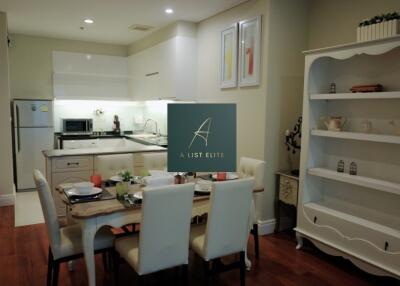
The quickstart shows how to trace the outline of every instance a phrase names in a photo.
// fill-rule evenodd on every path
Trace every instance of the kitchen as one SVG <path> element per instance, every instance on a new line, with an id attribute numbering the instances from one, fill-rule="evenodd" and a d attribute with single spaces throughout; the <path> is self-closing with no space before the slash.
<path id="1" fill-rule="evenodd" d="M 227 139 L 222 146 L 235 148 L 235 171 L 206 174 L 209 180 L 243 181 L 248 176 L 260 179 L 252 194 L 250 210 L 252 222 L 247 233 L 247 251 L 238 255 L 241 271 L 231 271 L 212 281 L 218 285 L 243 285 L 243 264 L 246 268 L 246 284 L 261 285 L 268 280 L 273 285 L 307 285 L 315 283 L 365 285 L 378 284 L 397 285 L 398 267 L 392 265 L 396 255 L 398 228 L 395 218 L 399 211 L 392 206 L 398 198 L 378 198 L 368 192 L 367 197 L 387 202 L 387 211 L 378 210 L 379 222 L 368 216 L 362 207 L 336 208 L 310 203 L 309 209 L 300 207 L 302 189 L 320 181 L 308 178 L 314 176 L 330 181 L 333 175 L 307 169 L 299 156 L 324 157 L 329 155 L 318 153 L 319 147 L 332 144 L 327 142 L 332 135 L 308 130 L 303 133 L 301 154 L 287 144 L 294 125 L 309 115 L 321 115 L 318 98 L 309 104 L 303 100 L 309 78 L 311 83 L 324 90 L 332 87 L 324 68 L 334 67 L 338 92 L 347 79 L 339 74 L 346 65 L 347 57 L 342 66 L 334 59 L 319 63 L 321 78 L 305 71 L 305 58 L 342 49 L 371 48 L 368 43 L 355 43 L 357 25 L 364 19 L 398 10 L 397 0 L 372 1 L 353 0 L 349 1 L 309 0 L 130 1 L 118 4 L 101 1 L 95 5 L 89 1 L 22 1 L 0 0 L 0 61 L 7 64 L 0 66 L 0 130 L 2 134 L 0 156 L 0 217 L 5 218 L 7 227 L 0 226 L 0 236 L 13 233 L 4 244 L 15 252 L 0 251 L 1 280 L 16 285 L 43 284 L 46 278 L 54 284 L 57 276 L 59 285 L 106 285 L 113 282 L 106 271 L 108 258 L 103 268 L 93 254 L 96 243 L 91 227 L 112 226 L 127 233 L 137 232 L 142 221 L 134 209 L 130 219 L 118 205 L 112 204 L 88 216 L 80 203 L 70 208 L 59 194 L 64 185 L 100 180 L 109 181 L 116 176 L 121 180 L 123 171 L 128 171 L 133 182 L 150 186 L 152 178 L 165 173 L 170 160 L 170 147 L 177 142 L 171 135 L 183 132 L 182 126 L 191 121 L 184 117 L 172 128 L 168 128 L 168 105 L 189 104 L 234 105 L 236 109 L 235 142 Z M 367 254 L 379 252 L 370 260 L 339 247 L 330 252 L 322 241 L 305 232 L 306 215 L 313 215 L 312 224 L 319 225 L 314 211 L 322 221 L 328 213 L 342 220 L 368 227 L 372 225 L 379 234 L 372 237 L 386 239 Z M 60 217 L 60 229 L 71 224 L 70 212 L 82 227 L 82 259 L 61 264 L 60 273 L 54 270 L 47 272 L 52 256 L 46 253 L 52 240 L 45 224 L 47 214 L 41 200 L 37 180 L 45 178 L 54 202 L 56 216 Z M 376 148 L 369 169 L 384 173 L 379 180 L 397 183 L 398 157 L 391 157 L 384 152 L 396 154 L 395 146 L 382 151 L 373 143 L 360 151 L 353 145 L 336 151 L 356 158 L 362 150 Z M 224 53 L 226 35 L 231 35 L 236 42 L 234 81 L 224 81 L 223 60 L 232 56 Z M 196 161 L 207 159 L 226 159 L 231 156 L 218 149 L 214 152 L 191 150 L 187 142 L 181 156 Z M 387 58 L 380 55 L 394 75 L 398 74 L 396 37 L 376 43 L 394 50 Z M 255 23 L 257 50 L 240 50 L 245 38 L 240 39 L 246 23 Z M 195 197 L 191 216 L 193 225 L 207 223 L 205 202 Z M 168 184 L 199 179 L 202 173 L 187 172 L 163 179 Z M 203 286 L 203 269 L 197 273 L 196 259 L 189 257 L 189 278 Z M 378 105 L 390 115 L 395 128 L 399 117 L 393 110 L 399 102 L 395 93 L 392 107 Z M 121 265 L 121 282 L 128 283 L 138 271 Z M 206 145 L 209 133 L 196 126 L 193 138 Z M 29 258 L 32 269 L 28 270 L 15 261 L 19 257 Z M 244 78 L 243 58 L 253 61 L 246 72 L 255 76 Z M 354 116 L 346 105 L 334 105 L 349 117 Z M 382 246 L 387 255 L 394 253 L 389 262 L 380 256 Z M 325 195 L 315 189 L 310 197 L 315 200 Z M 382 184 L 380 188 L 397 191 L 398 186 Z M 160 285 L 159 277 L 151 276 L 147 282 Z M 347 69 L 352 71 L 366 63 L 359 61 Z M 333 177 L 342 182 L 353 181 L 334 173 Z M 325 125 L 342 125 L 334 117 Z M 209 183 L 200 182 L 194 188 L 201 192 L 202 184 L 209 188 Z M 309 133 L 318 139 L 310 140 L 312 148 L 307 148 Z M 344 257 L 336 260 L 322 252 Z M 390 76 L 388 86 L 398 88 Z M 33 170 L 39 170 L 43 178 L 38 175 L 32 176 Z M 53 262 L 57 262 L 57 251 L 53 250 Z M 380 74 L 387 70 L 378 63 Z M 363 127 L 373 129 L 364 119 Z M 172 270 L 165 275 L 173 281 Z M 165 224 L 155 221 L 160 230 Z M 304 128 L 311 128 L 305 119 Z M 354 99 L 348 106 L 356 106 Z M 344 161 L 347 169 L 351 162 Z M 353 264 L 345 262 L 349 257 Z"/>

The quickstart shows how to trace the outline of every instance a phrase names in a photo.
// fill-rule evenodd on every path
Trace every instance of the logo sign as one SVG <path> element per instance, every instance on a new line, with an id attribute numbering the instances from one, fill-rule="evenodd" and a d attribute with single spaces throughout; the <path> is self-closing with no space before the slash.
<path id="1" fill-rule="evenodd" d="M 168 104 L 168 171 L 173 172 L 197 172 L 236 171 L 236 104 Z"/>

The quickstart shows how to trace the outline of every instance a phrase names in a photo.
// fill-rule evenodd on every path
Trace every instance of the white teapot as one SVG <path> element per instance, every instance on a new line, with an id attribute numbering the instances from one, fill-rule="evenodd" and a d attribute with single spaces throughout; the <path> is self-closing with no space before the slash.
<path id="1" fill-rule="evenodd" d="M 327 130 L 332 131 L 341 131 L 343 127 L 347 121 L 347 119 L 343 117 L 339 116 L 331 116 L 333 117 L 323 118 L 322 117 L 324 125 L 326 126 Z"/>

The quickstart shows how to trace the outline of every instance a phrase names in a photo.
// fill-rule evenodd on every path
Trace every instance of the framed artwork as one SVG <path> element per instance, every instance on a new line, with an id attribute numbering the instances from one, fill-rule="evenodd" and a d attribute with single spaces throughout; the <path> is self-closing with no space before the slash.
<path id="1" fill-rule="evenodd" d="M 221 32 L 221 75 L 220 88 L 232 88 L 237 86 L 237 36 L 238 32 L 237 23 L 232 26 L 227 28 Z"/>
<path id="2" fill-rule="evenodd" d="M 261 15 L 255 18 L 239 22 L 239 86 L 252 86 L 259 85 L 260 81 L 260 71 L 261 49 Z"/>

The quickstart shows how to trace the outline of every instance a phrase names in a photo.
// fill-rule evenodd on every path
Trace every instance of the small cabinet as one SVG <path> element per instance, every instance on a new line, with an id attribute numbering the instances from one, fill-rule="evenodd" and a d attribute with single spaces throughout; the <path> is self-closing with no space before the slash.
<path id="1" fill-rule="evenodd" d="M 285 218 L 288 218 L 293 221 L 293 225 L 295 224 L 298 198 L 298 191 L 299 181 L 298 177 L 294 175 L 289 171 L 281 171 L 276 174 L 276 190 L 275 211 L 276 221 L 275 232 L 280 231 L 282 213 L 285 213 Z"/>
<path id="2" fill-rule="evenodd" d="M 194 100 L 196 97 L 195 93 L 196 77 L 196 38 L 177 36 L 173 38 L 146 49 L 130 56 L 128 60 L 129 70 L 129 82 L 128 82 L 130 97 L 135 100 L 179 99 L 182 100 Z"/>
<path id="3" fill-rule="evenodd" d="M 52 160 L 52 172 L 71 172 L 87 170 L 92 170 L 93 168 L 93 157 L 91 156 L 68 156 L 66 157 L 56 158 Z"/>

